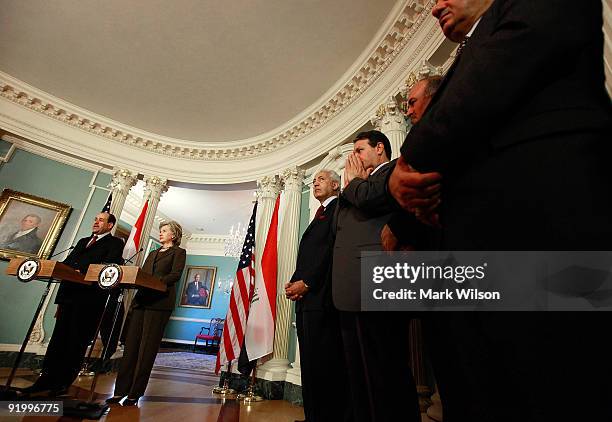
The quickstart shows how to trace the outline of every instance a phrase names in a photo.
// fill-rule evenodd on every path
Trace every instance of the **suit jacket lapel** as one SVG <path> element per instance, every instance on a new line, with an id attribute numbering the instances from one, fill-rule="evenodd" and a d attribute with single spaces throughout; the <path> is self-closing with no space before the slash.
<path id="1" fill-rule="evenodd" d="M 98 240 L 88 247 L 87 246 L 87 245 L 91 239 L 91 236 L 88 241 L 85 245 L 85 249 L 88 250 L 92 250 L 99 247 L 109 240 L 108 239 L 113 235 L 109 234 Z"/>
<path id="2" fill-rule="evenodd" d="M 339 199 L 339 197 L 335 197 L 337 198 L 333 201 L 331 201 L 325 209 L 322 215 L 326 217 L 324 218 L 328 218 L 330 217 L 329 213 L 329 209 L 335 205 Z M 313 218 L 309 225 L 304 232 L 303 237 L 310 231 L 312 227 L 313 227 L 321 221 L 322 220 L 316 219 L 318 218 Z"/>

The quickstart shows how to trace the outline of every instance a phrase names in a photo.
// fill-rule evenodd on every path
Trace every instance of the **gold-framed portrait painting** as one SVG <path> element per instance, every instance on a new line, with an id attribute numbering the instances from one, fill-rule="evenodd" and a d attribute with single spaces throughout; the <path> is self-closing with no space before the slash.
<path id="1" fill-rule="evenodd" d="M 179 306 L 184 307 L 207 309 L 211 309 L 212 298 L 214 290 L 216 273 L 216 267 L 208 266 L 187 266 L 185 273 L 185 278 L 180 298 Z"/>
<path id="2" fill-rule="evenodd" d="M 47 259 L 55 246 L 71 212 L 71 206 L 66 204 L 50 200 L 33 195 L 4 188 L 0 196 L 0 259 L 10 259 L 16 257 L 37 257 L 41 259 Z"/>

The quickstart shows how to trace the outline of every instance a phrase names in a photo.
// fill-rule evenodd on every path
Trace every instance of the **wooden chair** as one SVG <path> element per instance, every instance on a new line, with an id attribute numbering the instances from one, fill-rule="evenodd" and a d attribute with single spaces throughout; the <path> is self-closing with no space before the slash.
<path id="1" fill-rule="evenodd" d="M 195 337 L 193 348 L 194 353 L 199 339 L 205 341 L 205 347 L 212 346 L 212 347 L 219 346 L 223 330 L 225 319 L 217 318 L 212 318 L 207 326 L 202 326 L 200 332 Z"/>

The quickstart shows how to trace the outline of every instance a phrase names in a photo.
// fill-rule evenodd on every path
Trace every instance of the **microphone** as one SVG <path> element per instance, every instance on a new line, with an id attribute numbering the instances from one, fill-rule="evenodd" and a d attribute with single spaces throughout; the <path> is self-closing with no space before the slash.
<path id="1" fill-rule="evenodd" d="M 52 258 L 69 250 L 71 250 L 75 248 L 75 246 L 73 245 L 71 246 L 70 247 L 66 249 L 56 253 L 50 256 L 48 259 Z"/>
<path id="2" fill-rule="evenodd" d="M 127 260 L 125 261 L 126 265 L 129 261 L 130 262 L 138 255 L 143 251 L 143 250 L 142 246 L 138 251 Z"/>

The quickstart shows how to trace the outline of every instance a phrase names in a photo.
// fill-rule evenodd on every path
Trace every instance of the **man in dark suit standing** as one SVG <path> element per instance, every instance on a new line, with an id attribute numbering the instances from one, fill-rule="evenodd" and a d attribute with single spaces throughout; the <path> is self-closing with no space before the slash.
<path id="1" fill-rule="evenodd" d="M 332 291 L 334 304 L 339 309 L 343 341 L 349 376 L 352 405 L 355 421 L 373 422 L 398 420 L 415 421 L 420 419 L 416 388 L 409 363 L 409 314 L 400 312 L 361 312 L 361 251 L 381 251 L 381 231 L 395 209 L 386 196 L 386 181 L 392 166 L 388 163 L 391 152 L 390 142 L 384 134 L 375 130 L 358 134 L 354 141 L 354 152 L 348 157 L 345 169 L 345 187 L 340 198 L 333 259 Z"/>
<path id="2" fill-rule="evenodd" d="M 388 223 L 383 228 L 381 234 L 381 242 L 384 250 L 389 251 L 424 249 L 428 250 L 437 245 L 437 224 L 424 224 L 418 221 L 414 215 L 401 210 L 393 215 Z M 407 96 L 407 107 L 406 114 L 413 125 L 417 124 L 425 113 L 442 80 L 441 76 L 435 75 L 418 80 L 410 89 Z M 434 184 L 429 189 L 439 189 L 439 184 Z M 434 203 L 432 206 L 438 205 Z"/>
<path id="3" fill-rule="evenodd" d="M 0 244 L 0 248 L 4 248 L 28 253 L 37 254 L 39 251 L 43 241 L 38 236 L 37 231 L 41 221 L 40 216 L 33 214 L 29 214 L 24 216 L 20 223 L 20 230 L 10 234 L 4 242 Z"/>
<path id="4" fill-rule="evenodd" d="M 55 327 L 46 352 L 41 375 L 33 385 L 23 390 L 27 393 L 39 393 L 48 391 L 52 394 L 57 394 L 69 387 L 77 376 L 88 344 L 92 340 L 101 317 L 108 294 L 95 284 L 90 286 L 66 282 L 62 282 L 57 293 L 55 303 L 59 305 Z M 63 262 L 85 274 L 90 264 L 113 263 L 122 264 L 123 241 L 109 233 L 116 222 L 115 216 L 107 213 L 98 213 L 95 218 L 92 229 L 92 235 L 79 240 L 75 247 Z"/>
<path id="5" fill-rule="evenodd" d="M 427 221 L 437 213 L 442 227 L 441 250 L 608 250 L 612 233 L 612 197 L 606 194 L 612 180 L 608 158 L 611 154 L 612 107 L 604 85 L 602 18 L 602 3 L 595 0 L 577 4 L 569 0 L 546 1 L 520 0 L 439 0 L 432 10 L 448 39 L 462 43 L 455 61 L 421 121 L 411 129 L 402 147 L 402 154 L 389 181 L 389 192 L 403 207 Z M 436 315 L 433 319 L 438 333 L 433 342 L 449 340 L 438 345 L 439 383 L 447 421 L 479 420 L 486 421 L 612 420 L 611 351 L 601 334 L 610 328 L 608 313 L 474 313 Z M 424 189 L 439 178 L 443 176 L 440 207 L 432 209 L 434 202 Z"/>
<path id="6" fill-rule="evenodd" d="M 286 297 L 296 302 L 296 324 L 299 344 L 302 390 L 306 421 L 311 422 L 336 421 L 341 422 L 349 416 L 346 374 L 338 313 L 333 304 L 331 294 L 331 276 L 333 245 L 332 221 L 337 205 L 337 196 L 340 190 L 340 177 L 332 170 L 321 170 L 315 174 L 313 182 L 313 195 L 321 203 L 314 218 L 304 233 L 300 242 L 295 272 L 285 287 Z"/>

